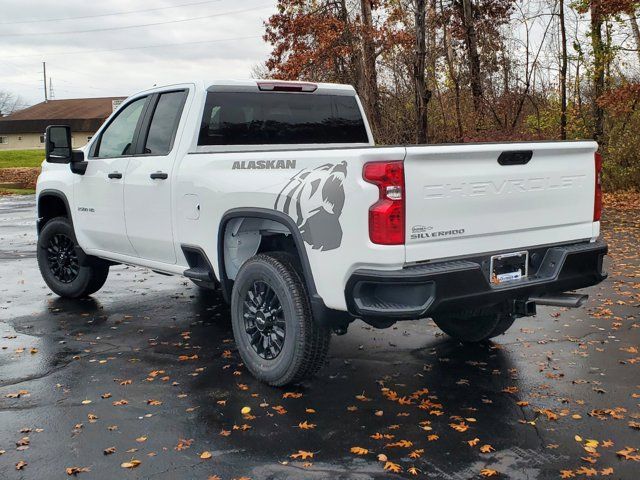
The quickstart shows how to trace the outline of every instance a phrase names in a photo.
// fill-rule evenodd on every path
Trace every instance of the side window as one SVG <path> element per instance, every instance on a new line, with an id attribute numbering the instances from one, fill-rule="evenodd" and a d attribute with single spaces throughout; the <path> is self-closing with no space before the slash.
<path id="1" fill-rule="evenodd" d="M 171 151 L 182 112 L 186 95 L 186 91 L 179 91 L 177 92 L 170 92 L 161 94 L 156 105 L 150 125 L 144 148 L 144 154 L 151 155 L 166 155 Z"/>
<path id="2" fill-rule="evenodd" d="M 99 144 L 95 152 L 95 157 L 108 158 L 120 157 L 131 154 L 132 144 L 136 128 L 144 107 L 147 97 L 143 97 L 132 102 L 122 109 L 115 118 L 103 132 L 99 140 Z"/>

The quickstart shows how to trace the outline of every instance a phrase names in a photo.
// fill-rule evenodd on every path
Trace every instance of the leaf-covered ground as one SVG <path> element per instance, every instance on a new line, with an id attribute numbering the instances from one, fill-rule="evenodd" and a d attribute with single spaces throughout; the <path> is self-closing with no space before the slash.
<path id="1" fill-rule="evenodd" d="M 44 159 L 44 149 L 36 150 L 8 150 L 0 151 L 0 196 L 34 194 L 37 178 L 40 172 L 40 166 Z"/>
<path id="2" fill-rule="evenodd" d="M 40 167 L 36 168 L 0 168 L 0 196 L 6 195 L 25 194 L 33 194 L 35 191 L 37 179 L 40 173 Z"/>
<path id="3" fill-rule="evenodd" d="M 541 308 L 537 317 L 519 321 L 510 332 L 489 346 L 465 347 L 446 339 L 430 321 L 407 322 L 385 331 L 375 331 L 358 321 L 345 337 L 334 337 L 328 364 L 313 382 L 292 389 L 274 390 L 255 381 L 243 367 L 234 346 L 226 308 L 216 295 L 204 295 L 188 282 L 129 267 L 114 267 L 105 288 L 90 300 L 70 302 L 57 299 L 45 288 L 35 265 L 32 199 L 0 199 L 0 478 L 161 478 L 165 479 L 396 478 L 466 479 L 473 478 L 547 479 L 566 478 L 639 478 L 640 466 L 640 258 L 640 200 L 637 195 L 609 197 L 604 230 L 611 247 L 610 280 L 591 290 L 588 306 L 576 311 Z"/>

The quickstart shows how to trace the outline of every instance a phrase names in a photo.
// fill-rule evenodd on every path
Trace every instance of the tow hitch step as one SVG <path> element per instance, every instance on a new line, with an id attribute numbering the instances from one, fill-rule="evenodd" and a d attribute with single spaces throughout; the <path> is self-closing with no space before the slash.
<path id="1" fill-rule="evenodd" d="M 588 295 L 574 294 L 558 294 L 556 295 L 544 295 L 531 297 L 529 300 L 541 306 L 563 307 L 570 308 L 578 308 L 584 305 L 587 301 L 589 297 Z"/>

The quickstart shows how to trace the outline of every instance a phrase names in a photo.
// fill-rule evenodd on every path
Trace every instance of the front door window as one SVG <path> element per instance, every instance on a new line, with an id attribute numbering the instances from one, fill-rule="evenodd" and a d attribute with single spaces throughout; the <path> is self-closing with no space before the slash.
<path id="1" fill-rule="evenodd" d="M 131 154 L 133 146 L 132 144 L 138 122 L 143 111 L 144 106 L 147 99 L 143 97 L 132 102 L 122 109 L 118 115 L 108 126 L 101 135 L 95 154 L 96 157 L 105 158 L 112 158 L 125 156 Z"/>

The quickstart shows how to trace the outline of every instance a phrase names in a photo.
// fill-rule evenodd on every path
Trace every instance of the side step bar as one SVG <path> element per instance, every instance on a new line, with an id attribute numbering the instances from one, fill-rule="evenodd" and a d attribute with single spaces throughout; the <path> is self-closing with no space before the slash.
<path id="1" fill-rule="evenodd" d="M 584 305 L 588 299 L 588 295 L 574 294 L 557 294 L 543 295 L 531 297 L 529 300 L 540 306 L 565 307 L 568 308 L 578 308 Z"/>
<path id="2" fill-rule="evenodd" d="M 190 268 L 183 272 L 184 276 L 193 280 L 210 283 L 216 283 L 216 277 L 212 266 L 202 248 L 196 246 L 180 245 Z"/>
<path id="3" fill-rule="evenodd" d="M 185 270 L 182 274 L 186 277 L 195 280 L 207 282 L 214 282 L 216 278 L 212 276 L 211 271 L 205 268 L 201 267 L 196 267 Z"/>

